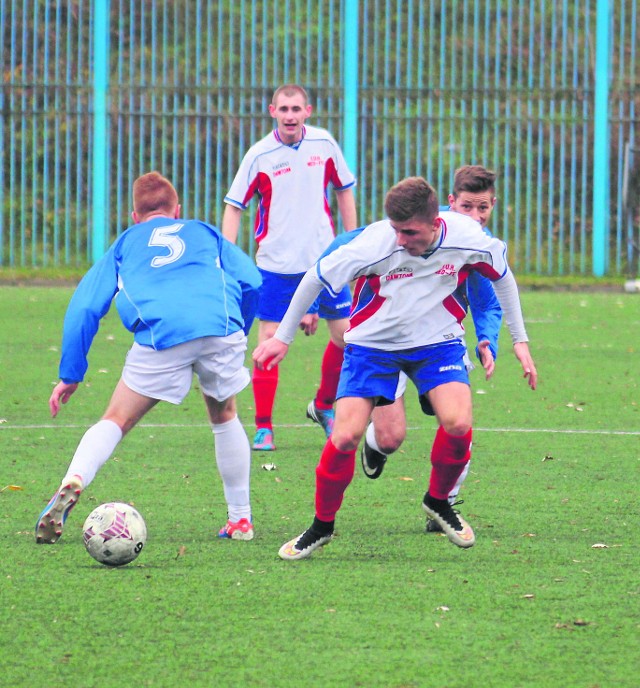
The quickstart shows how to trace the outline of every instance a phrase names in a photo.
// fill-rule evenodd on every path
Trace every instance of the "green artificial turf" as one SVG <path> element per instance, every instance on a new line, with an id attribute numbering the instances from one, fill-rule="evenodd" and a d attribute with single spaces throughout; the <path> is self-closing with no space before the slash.
<path id="1" fill-rule="evenodd" d="M 213 453 L 213 440 L 196 386 L 182 406 L 160 405 L 122 442 L 69 517 L 63 538 L 54 546 L 35 546 L 33 531 L 36 518 L 57 487 L 84 429 L 100 417 L 118 377 L 131 338 L 111 312 L 96 337 L 87 379 L 55 421 L 49 417 L 47 401 L 57 377 L 61 324 L 71 288 L 0 287 L 0 490 L 0 589 L 0 686 L 34 688 L 55 685 L 86 687 L 137 686 L 475 688 L 637 687 L 639 614 L 638 543 L 640 468 L 640 298 L 620 293 L 526 292 L 521 296 L 541 384 L 536 392 L 529 391 L 503 331 L 496 375 L 487 383 L 478 369 L 472 373 L 475 409 L 474 453 L 460 508 L 477 533 L 477 544 L 469 550 L 458 549 L 441 536 L 425 533 L 420 502 L 427 484 L 434 420 L 421 415 L 413 391 L 408 392 L 409 437 L 377 481 L 368 480 L 358 467 L 338 517 L 335 540 L 307 561 L 283 562 L 276 556 L 279 545 L 308 527 L 313 516 L 314 469 L 325 439 L 321 430 L 305 418 L 305 406 L 314 393 L 325 335 L 297 339 L 283 365 L 275 415 L 277 452 L 253 454 L 252 494 L 256 539 L 248 543 L 217 540 L 215 534 L 227 517 Z M 82 544 L 82 521 L 97 504 L 113 500 L 132 502 L 145 518 L 150 535 L 137 561 L 118 569 L 103 567 L 88 556 Z M 238 401 L 241 417 L 252 436 L 252 394 L 246 389 Z"/>

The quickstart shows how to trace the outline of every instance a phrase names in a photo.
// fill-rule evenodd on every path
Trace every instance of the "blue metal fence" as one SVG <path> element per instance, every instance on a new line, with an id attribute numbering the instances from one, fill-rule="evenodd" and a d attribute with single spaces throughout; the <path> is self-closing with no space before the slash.
<path id="1" fill-rule="evenodd" d="M 349 26 L 345 26 L 347 0 L 313 3 L 309 0 L 187 0 L 178 3 L 167 0 L 0 0 L 0 48 L 4 86 L 0 92 L 0 266 L 86 265 L 105 247 L 93 245 L 95 169 L 94 108 L 95 33 L 108 32 L 108 85 L 105 95 L 105 214 L 109 222 L 105 245 L 129 224 L 131 182 L 141 173 L 156 168 L 173 179 L 181 194 L 185 213 L 220 223 L 224 196 L 245 150 L 273 126 L 266 108 L 276 85 L 296 81 L 309 89 L 314 105 L 313 123 L 328 128 L 345 145 L 344 58 Z M 512 263 L 518 273 L 589 274 L 593 271 L 596 18 L 599 0 L 485 0 L 363 0 L 358 3 L 357 143 L 358 209 L 361 223 L 380 218 L 385 190 L 404 175 L 424 174 L 444 197 L 458 165 L 481 163 L 499 172 L 498 203 L 492 229 L 508 241 Z M 606 228 L 606 270 L 610 274 L 638 274 L 640 159 L 635 136 L 640 98 L 637 58 L 638 0 L 609 2 L 610 74 L 608 107 L 609 157 Z M 251 251 L 250 213 L 243 214 L 242 239 Z"/>

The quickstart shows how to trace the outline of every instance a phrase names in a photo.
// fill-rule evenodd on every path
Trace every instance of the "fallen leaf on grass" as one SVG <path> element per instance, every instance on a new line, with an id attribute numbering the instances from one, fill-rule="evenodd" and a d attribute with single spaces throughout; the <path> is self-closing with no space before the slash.
<path id="1" fill-rule="evenodd" d="M 548 454 L 547 454 L 542 458 L 542 462 L 548 461 L 550 460 L 554 460 L 554 458 L 552 455 Z"/>
<path id="2" fill-rule="evenodd" d="M 179 549 L 175 558 L 176 560 L 180 557 L 185 555 L 186 551 L 187 551 L 185 546 L 181 546 Z"/>
<path id="3" fill-rule="evenodd" d="M 404 476 L 406 477 L 400 477 L 399 480 L 406 481 L 413 481 L 414 479 L 410 477 L 408 477 Z"/>
<path id="4" fill-rule="evenodd" d="M 597 549 L 601 549 L 608 548 L 608 545 L 607 545 L 603 543 L 596 543 L 592 545 L 591 548 Z"/>
<path id="5" fill-rule="evenodd" d="M 3 418 L 0 418 L 0 424 L 6 423 L 8 422 L 7 419 Z"/>
<path id="6" fill-rule="evenodd" d="M 277 469 L 277 466 L 273 463 L 264 463 L 266 464 L 262 464 L 261 468 L 267 471 L 272 471 Z"/>
<path id="7" fill-rule="evenodd" d="M 450 608 L 446 606 L 440 606 L 436 608 L 437 611 L 441 611 L 446 612 L 450 611 Z"/>
<path id="8" fill-rule="evenodd" d="M 591 625 L 591 622 L 586 621 L 581 619 L 577 619 L 572 622 L 562 623 L 556 623 L 554 628 L 561 629 L 574 630 L 574 627 L 585 627 Z"/>
<path id="9" fill-rule="evenodd" d="M 24 488 L 20 486 L 16 485 L 7 485 L 1 489 L 0 488 L 0 492 L 3 492 L 7 490 L 12 491 L 22 491 Z"/>
<path id="10" fill-rule="evenodd" d="M 522 597 L 525 599 L 534 599 L 535 597 L 535 595 L 533 594 L 526 594 Z"/>
<path id="11" fill-rule="evenodd" d="M 536 534 L 532 533 L 526 533 L 521 536 L 523 537 L 536 537 Z"/>

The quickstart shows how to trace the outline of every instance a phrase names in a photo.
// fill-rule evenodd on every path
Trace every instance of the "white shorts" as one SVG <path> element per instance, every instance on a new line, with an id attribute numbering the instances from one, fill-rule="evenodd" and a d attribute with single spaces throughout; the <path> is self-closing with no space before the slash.
<path id="1" fill-rule="evenodd" d="M 218 401 L 223 401 L 237 394 L 250 383 L 250 372 L 243 364 L 247 347 L 247 338 L 241 330 L 225 337 L 203 337 L 162 350 L 157 350 L 134 343 L 127 355 L 121 378 L 129 388 L 141 395 L 179 405 L 190 391 L 194 372 L 197 376 L 202 392 Z"/>

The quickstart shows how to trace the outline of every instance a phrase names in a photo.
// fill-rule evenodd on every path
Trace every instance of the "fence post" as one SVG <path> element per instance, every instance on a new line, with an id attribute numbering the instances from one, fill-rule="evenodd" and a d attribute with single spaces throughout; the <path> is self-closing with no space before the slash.
<path id="1" fill-rule="evenodd" d="M 93 185 L 92 208 L 92 259 L 94 263 L 104 255 L 106 245 L 108 221 L 107 212 L 107 153 L 108 149 L 107 130 L 107 110 L 106 106 L 108 85 L 109 39 L 109 18 L 110 0 L 96 0 L 93 31 L 94 45 L 93 80 L 93 164 L 92 175 Z"/>
<path id="2" fill-rule="evenodd" d="M 593 234 L 592 241 L 593 275 L 602 277 L 608 269 L 608 247 L 610 222 L 609 213 L 609 201 L 610 167 L 609 154 L 610 138 L 609 105 L 610 72 L 609 68 L 610 52 L 611 9 L 609 0 L 597 0 L 595 74 L 594 113 L 594 164 L 593 187 Z"/>
<path id="3" fill-rule="evenodd" d="M 359 47 L 358 26 L 358 0 L 346 0 L 345 4 L 343 28 L 344 44 L 344 68 L 343 83 L 344 103 L 343 124 L 344 138 L 343 145 L 346 162 L 355 175 L 357 168 L 357 142 L 358 138 L 357 125 L 358 114 L 357 110 L 358 96 L 358 51 Z"/>

